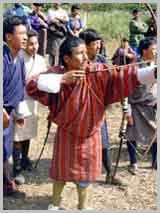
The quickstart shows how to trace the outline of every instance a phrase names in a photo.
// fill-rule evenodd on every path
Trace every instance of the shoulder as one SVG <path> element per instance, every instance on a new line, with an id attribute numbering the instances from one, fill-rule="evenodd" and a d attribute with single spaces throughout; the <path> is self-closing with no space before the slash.
<path id="1" fill-rule="evenodd" d="M 11 63 L 14 61 L 12 59 L 10 50 L 8 46 L 4 43 L 3 46 L 3 63 L 8 64 L 6 63 Z"/>

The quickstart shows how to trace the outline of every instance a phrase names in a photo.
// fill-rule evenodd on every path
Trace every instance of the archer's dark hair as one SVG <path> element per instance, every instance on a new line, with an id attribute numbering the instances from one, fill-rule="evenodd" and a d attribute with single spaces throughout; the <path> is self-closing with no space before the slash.
<path id="1" fill-rule="evenodd" d="M 74 12 L 74 10 L 80 10 L 80 7 L 77 5 L 72 5 L 71 10 L 71 12 Z"/>
<path id="2" fill-rule="evenodd" d="M 27 32 L 28 39 L 32 37 L 37 37 L 38 39 L 38 34 L 35 30 L 31 29 L 30 28 Z"/>
<path id="3" fill-rule="evenodd" d="M 66 56 L 70 56 L 72 53 L 73 48 L 75 48 L 82 44 L 84 44 L 84 41 L 80 38 L 74 36 L 70 36 L 66 38 L 63 42 L 60 47 L 60 53 L 59 57 L 60 65 L 66 66 L 65 65 L 64 58 L 65 54 Z"/>
<path id="4" fill-rule="evenodd" d="M 26 25 L 25 21 L 22 17 L 16 16 L 9 16 L 5 18 L 4 17 L 3 26 L 3 40 L 6 41 L 6 38 L 5 37 L 7 33 L 13 34 L 16 26 L 23 25 L 27 26 Z"/>
<path id="5" fill-rule="evenodd" d="M 138 49 L 139 54 L 142 56 L 143 52 L 144 49 L 148 49 L 151 45 L 153 45 L 157 43 L 157 40 L 153 37 L 148 37 L 140 41 L 140 43 Z"/>

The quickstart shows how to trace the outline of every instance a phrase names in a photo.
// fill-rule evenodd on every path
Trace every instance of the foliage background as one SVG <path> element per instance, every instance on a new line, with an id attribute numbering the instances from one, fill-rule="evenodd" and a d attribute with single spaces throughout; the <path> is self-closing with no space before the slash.
<path id="1" fill-rule="evenodd" d="M 107 46 L 107 50 L 108 48 L 111 56 L 112 55 L 114 51 L 118 46 L 122 37 L 129 37 L 129 31 L 128 26 L 130 21 L 132 17 L 132 11 L 134 8 L 138 8 L 142 13 L 142 20 L 145 21 L 150 18 L 150 15 L 143 4 L 141 3 L 95 3 L 91 4 L 92 3 L 88 4 L 88 8 L 87 27 L 90 28 L 94 28 L 100 33 L 104 40 Z M 73 4 L 71 3 L 63 3 L 62 6 L 68 13 L 70 13 L 70 9 Z M 84 9 L 86 6 L 86 4 L 78 3 L 80 4 L 76 3 L 81 7 L 81 16 L 83 19 L 84 15 Z M 46 14 L 47 10 L 52 6 L 52 3 L 44 3 L 44 5 L 43 9 Z M 13 3 L 4 3 L 4 11 L 9 8 L 13 6 Z M 33 5 L 30 3 L 25 3 L 23 4 L 30 7 Z M 156 8 L 156 4 L 151 4 L 152 8 Z"/>

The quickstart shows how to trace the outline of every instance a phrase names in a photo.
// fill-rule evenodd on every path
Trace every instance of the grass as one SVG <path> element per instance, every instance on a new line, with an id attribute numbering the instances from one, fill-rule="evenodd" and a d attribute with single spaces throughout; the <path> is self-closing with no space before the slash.
<path id="1" fill-rule="evenodd" d="M 122 11 L 114 11 L 109 13 L 107 12 L 100 12 L 96 11 L 96 14 L 93 10 L 93 12 L 90 12 L 88 18 L 88 27 L 94 28 L 103 36 L 105 40 L 120 39 L 120 37 L 129 35 L 128 26 L 130 20 L 130 16 L 128 12 Z"/>

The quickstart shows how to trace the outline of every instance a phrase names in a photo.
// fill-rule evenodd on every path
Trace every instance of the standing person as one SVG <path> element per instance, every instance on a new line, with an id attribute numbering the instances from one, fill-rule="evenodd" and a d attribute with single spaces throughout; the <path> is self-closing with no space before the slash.
<path id="1" fill-rule="evenodd" d="M 25 6 L 21 3 L 15 3 L 13 8 L 8 9 L 4 15 L 4 19 L 5 18 L 9 16 L 18 16 L 24 19 L 24 20 L 26 24 L 29 28 L 31 27 L 30 22 L 29 14 L 31 13 L 31 9 L 26 6 Z"/>
<path id="2" fill-rule="evenodd" d="M 154 107 L 154 105 L 156 98 L 153 96 L 152 91 L 152 85 L 147 86 L 142 84 L 137 88 L 135 89 L 133 94 L 128 98 L 128 102 L 130 105 L 130 111 L 129 113 L 130 117 L 130 121 L 132 120 L 128 126 L 126 133 L 126 139 L 128 140 L 127 144 L 130 161 L 129 171 L 133 174 L 135 175 L 137 173 L 138 169 L 136 154 L 136 150 L 135 149 L 138 143 L 140 143 L 144 145 L 149 145 L 153 138 L 155 133 L 155 125 L 156 111 Z M 144 62 L 149 61 L 147 60 L 154 62 L 157 55 L 157 40 L 152 37 L 145 39 L 141 41 L 139 46 L 139 50 L 141 57 L 140 61 L 144 63 L 145 64 L 142 63 L 141 67 L 145 67 L 148 65 Z M 152 166 L 157 169 L 157 144 L 155 143 L 154 142 L 151 148 L 152 160 Z"/>
<path id="3" fill-rule="evenodd" d="M 47 22 L 47 18 L 43 12 L 42 11 L 43 4 L 41 3 L 34 3 L 33 6 L 33 10 L 31 14 L 30 15 L 30 20 L 32 29 L 38 32 L 39 33 L 41 29 L 42 28 L 46 28 L 48 27 Z"/>
<path id="4" fill-rule="evenodd" d="M 64 67 L 60 66 L 51 68 L 47 74 L 41 74 L 33 79 L 28 83 L 27 90 L 30 95 L 50 108 L 49 119 L 58 125 L 54 146 L 53 158 L 51 163 L 50 176 L 54 180 L 53 189 L 53 200 L 51 205 L 49 205 L 48 210 L 55 210 L 59 209 L 61 196 L 64 186 L 67 181 L 75 182 L 77 184 L 78 196 L 78 209 L 88 209 L 88 189 L 89 183 L 95 181 L 101 173 L 101 155 L 102 149 L 100 139 L 101 141 L 100 129 L 103 119 L 105 109 L 107 105 L 120 100 L 131 93 L 135 87 L 139 85 L 139 81 L 143 83 L 145 74 L 149 78 L 151 82 L 155 81 L 155 68 L 149 67 L 141 70 L 137 70 L 137 67 L 126 67 L 124 72 L 120 74 L 115 66 L 110 73 L 109 66 L 102 64 L 88 64 L 86 48 L 84 41 L 77 37 L 68 37 L 62 44 L 60 48 L 60 54 Z M 54 81 L 52 72 L 56 71 L 58 73 L 66 73 L 71 70 L 85 70 L 86 76 L 84 81 L 76 81 L 77 78 L 74 78 L 76 82 L 69 86 L 61 85 L 61 90 L 57 89 L 58 94 L 52 94 L 55 90 Z M 120 80 L 123 84 L 117 84 Z"/>
<path id="5" fill-rule="evenodd" d="M 136 62 L 136 54 L 129 45 L 129 40 L 125 38 L 123 38 L 121 42 L 121 43 L 120 47 L 116 50 L 112 58 L 112 64 L 115 65 L 120 65 L 129 64 L 135 62 Z"/>
<path id="6" fill-rule="evenodd" d="M 14 115 L 14 111 L 18 105 L 23 99 L 24 94 L 25 76 L 25 69 L 24 62 L 23 58 L 18 55 L 18 53 L 21 48 L 25 48 L 27 39 L 26 26 L 24 20 L 17 16 L 9 16 L 4 19 L 3 26 L 3 38 L 4 42 L 3 49 L 3 107 L 9 116 L 9 126 L 3 130 L 3 191 L 4 195 L 24 196 L 24 193 L 18 191 L 14 181 L 11 180 L 9 173 L 8 164 L 8 160 L 12 153 L 13 139 L 13 130 L 14 124 L 13 119 Z M 25 120 L 22 119 L 16 118 L 18 124 L 22 126 Z"/>
<path id="7" fill-rule="evenodd" d="M 62 9 L 60 3 L 53 3 L 51 8 L 48 11 L 48 22 L 49 28 L 48 26 L 47 44 L 47 54 L 49 54 L 49 62 L 50 66 L 57 65 L 59 64 L 59 49 L 60 45 L 64 39 L 66 35 L 67 30 L 66 29 L 66 22 L 69 20 L 68 15 L 65 10 Z"/>
<path id="8" fill-rule="evenodd" d="M 76 36 L 78 37 L 80 32 L 82 31 L 84 26 L 82 20 L 80 16 L 80 7 L 77 5 L 72 5 L 71 11 L 71 15 L 69 16 L 69 20 L 66 24 L 67 31 L 69 36 Z"/>
<path id="9" fill-rule="evenodd" d="M 101 47 L 101 43 L 102 39 L 101 38 L 96 31 L 97 30 L 91 29 L 86 29 L 86 30 L 80 33 L 80 38 L 82 38 L 85 42 L 87 51 L 87 55 L 89 60 L 89 63 L 95 63 L 106 64 L 106 59 L 103 55 L 99 54 L 100 49 Z M 119 179 L 113 178 L 112 173 L 112 166 L 109 148 L 109 141 L 108 130 L 106 120 L 104 115 L 104 121 L 101 128 L 102 149 L 102 159 L 103 165 L 107 173 L 106 175 L 105 182 L 108 183 L 112 184 L 116 184 L 120 185 L 121 183 Z"/>
<path id="10" fill-rule="evenodd" d="M 140 13 L 138 9 L 134 9 L 132 13 L 133 17 L 129 24 L 130 41 L 130 45 L 133 50 L 137 53 L 137 56 L 139 56 L 138 49 L 139 44 L 142 39 L 144 39 L 144 36 L 147 31 L 147 25 L 140 20 Z"/>
<path id="11" fill-rule="evenodd" d="M 106 59 L 108 56 L 107 57 L 107 52 L 104 39 L 101 39 L 101 44 L 99 54 L 103 55 Z"/>
<path id="12" fill-rule="evenodd" d="M 42 55 L 40 56 L 45 56 L 46 52 L 47 44 L 47 27 L 48 29 L 47 17 L 44 13 L 42 9 L 43 9 L 43 3 L 33 3 L 33 11 L 30 15 L 31 26 L 33 30 L 37 31 L 38 33 L 38 37 L 39 45 L 38 54 Z"/>
<path id="13" fill-rule="evenodd" d="M 27 95 L 26 91 L 25 90 L 24 101 L 25 101 L 27 106 L 31 113 L 31 116 L 25 119 L 25 126 L 22 128 L 15 124 L 14 133 L 14 138 L 13 155 L 12 153 L 13 161 L 13 175 L 17 184 L 23 184 L 24 182 L 24 178 L 21 173 L 22 169 L 31 171 L 32 169 L 32 165 L 30 160 L 28 156 L 29 152 L 30 143 L 31 139 L 37 137 L 38 121 L 38 103 Z M 28 82 L 31 77 L 41 72 L 45 72 L 46 68 L 46 66 L 45 61 L 43 57 L 37 54 L 39 46 L 38 39 L 38 35 L 36 31 L 30 30 L 27 33 L 28 36 L 27 45 L 25 49 L 20 51 L 20 55 L 24 58 L 26 77 L 26 82 Z"/>
<path id="14" fill-rule="evenodd" d="M 61 3 L 53 3 L 52 6 L 53 7 L 48 10 L 48 22 L 49 24 L 53 22 L 61 22 L 66 23 L 69 19 L 67 12 L 63 9 L 61 7 Z"/>

